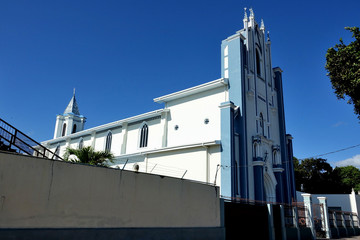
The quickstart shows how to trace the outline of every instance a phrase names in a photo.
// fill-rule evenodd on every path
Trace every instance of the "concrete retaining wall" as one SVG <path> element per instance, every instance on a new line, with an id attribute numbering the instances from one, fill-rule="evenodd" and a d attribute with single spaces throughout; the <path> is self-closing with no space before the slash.
<path id="1" fill-rule="evenodd" d="M 30 228 L 154 228 L 198 228 L 203 230 L 207 228 L 222 229 L 221 225 L 219 191 L 217 187 L 201 184 L 179 179 L 92 166 L 50 160 L 0 152 L 0 228 L 4 229 L 9 228 L 17 229 Z"/>

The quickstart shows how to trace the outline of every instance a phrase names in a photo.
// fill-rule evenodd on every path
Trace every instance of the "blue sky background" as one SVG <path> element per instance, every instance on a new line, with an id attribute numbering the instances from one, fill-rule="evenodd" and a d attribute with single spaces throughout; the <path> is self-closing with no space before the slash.
<path id="1" fill-rule="evenodd" d="M 0 117 L 12 124 L 39 142 L 53 137 L 56 115 L 64 111 L 75 87 L 80 113 L 87 117 L 86 129 L 95 126 L 164 107 L 153 102 L 153 98 L 220 78 L 220 42 L 243 27 L 244 6 L 254 8 L 256 22 L 264 19 L 266 31 L 270 31 L 273 67 L 280 66 L 283 70 L 286 122 L 287 132 L 294 136 L 294 155 L 300 159 L 360 144 L 360 124 L 353 112 L 353 107 L 342 100 L 338 100 L 334 94 L 324 68 L 326 50 L 336 44 L 342 36 L 347 44 L 351 39 L 351 34 L 343 28 L 349 26 L 360 26 L 360 1 L 307 1 L 232 1 L 228 0 L 178 1 L 167 0 L 141 1 L 24 1 L 0 1 Z M 351 163 L 360 167 L 360 146 L 346 151 L 324 156 L 333 166 Z"/>

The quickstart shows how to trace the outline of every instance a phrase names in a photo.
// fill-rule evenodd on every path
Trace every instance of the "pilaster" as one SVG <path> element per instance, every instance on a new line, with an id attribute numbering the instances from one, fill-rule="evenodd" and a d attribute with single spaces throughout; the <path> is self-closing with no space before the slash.
<path id="1" fill-rule="evenodd" d="M 277 168 L 273 167 L 273 171 L 277 182 L 276 189 L 276 201 L 282 203 L 284 203 L 283 186 L 283 179 L 282 175 L 284 170 L 283 168 Z"/>
<path id="2" fill-rule="evenodd" d="M 164 111 L 161 116 L 161 123 L 163 131 L 162 140 L 162 147 L 167 147 L 168 128 L 168 112 L 170 111 Z"/>
<path id="3" fill-rule="evenodd" d="M 122 137 L 121 152 L 119 153 L 123 154 L 126 154 L 127 137 L 128 133 L 128 123 L 123 123 L 122 126 Z"/>
<path id="4" fill-rule="evenodd" d="M 231 101 L 221 103 L 220 107 L 221 115 L 221 142 L 222 146 L 221 159 L 221 195 L 231 197 L 233 197 L 233 171 L 232 167 L 233 151 L 233 109 L 235 106 Z"/>
<path id="5" fill-rule="evenodd" d="M 94 150 L 95 148 L 96 136 L 96 132 L 92 132 L 91 135 L 91 146 Z"/>
<path id="6" fill-rule="evenodd" d="M 325 231 L 326 235 L 326 238 L 330 239 L 332 237 L 331 234 L 329 221 L 329 217 L 327 201 L 327 197 L 317 197 L 317 200 L 318 198 L 320 204 L 322 205 L 321 210 L 322 227 Z"/>
<path id="7" fill-rule="evenodd" d="M 306 209 L 305 211 L 306 221 L 306 226 L 310 228 L 312 233 L 312 239 L 316 240 L 316 234 L 313 217 L 312 208 L 312 198 L 311 194 L 303 193 L 305 194 L 301 194 L 303 197 L 304 201 L 304 205 Z"/>

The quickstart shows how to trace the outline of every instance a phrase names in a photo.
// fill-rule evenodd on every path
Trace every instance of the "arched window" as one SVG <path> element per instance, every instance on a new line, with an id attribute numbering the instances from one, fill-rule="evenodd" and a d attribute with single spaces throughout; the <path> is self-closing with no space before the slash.
<path id="1" fill-rule="evenodd" d="M 273 151 L 273 164 L 279 164 L 277 160 L 277 151 Z"/>
<path id="2" fill-rule="evenodd" d="M 264 134 L 265 132 L 264 120 L 263 115 L 264 114 L 260 113 L 260 123 L 261 133 L 264 137 L 266 135 Z"/>
<path id="3" fill-rule="evenodd" d="M 112 137 L 112 133 L 109 131 L 106 138 L 105 150 L 106 152 L 110 152 L 111 150 Z"/>
<path id="4" fill-rule="evenodd" d="M 63 126 L 62 132 L 62 136 L 65 136 L 66 130 L 66 123 L 64 123 Z"/>
<path id="5" fill-rule="evenodd" d="M 260 56 L 258 50 L 256 50 L 256 69 L 257 75 L 261 76 L 261 61 Z"/>
<path id="6" fill-rule="evenodd" d="M 148 127 L 146 123 L 142 126 L 140 136 L 140 144 L 139 146 L 140 148 L 147 147 L 148 139 Z"/>
<path id="7" fill-rule="evenodd" d="M 243 45 L 243 62 L 245 66 L 249 65 L 247 63 L 247 50 L 246 45 Z"/>
<path id="8" fill-rule="evenodd" d="M 256 141 L 253 145 L 253 155 L 255 159 L 257 156 L 257 144 Z"/>
<path id="9" fill-rule="evenodd" d="M 78 145 L 78 148 L 81 149 L 83 148 L 83 138 L 80 138 Z"/>
<path id="10" fill-rule="evenodd" d="M 73 126 L 72 133 L 76 133 L 76 132 L 77 127 L 75 123 Z"/>

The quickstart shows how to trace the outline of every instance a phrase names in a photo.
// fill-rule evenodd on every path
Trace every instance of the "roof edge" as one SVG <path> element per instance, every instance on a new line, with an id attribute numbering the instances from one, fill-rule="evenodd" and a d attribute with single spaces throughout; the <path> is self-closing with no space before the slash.
<path id="1" fill-rule="evenodd" d="M 170 101 L 188 96 L 201 92 L 220 87 L 221 86 L 227 86 L 228 84 L 228 79 L 226 78 L 221 78 L 216 80 L 199 85 L 189 88 L 176 92 L 166 95 L 154 99 L 153 98 L 154 102 L 161 103 Z"/>

